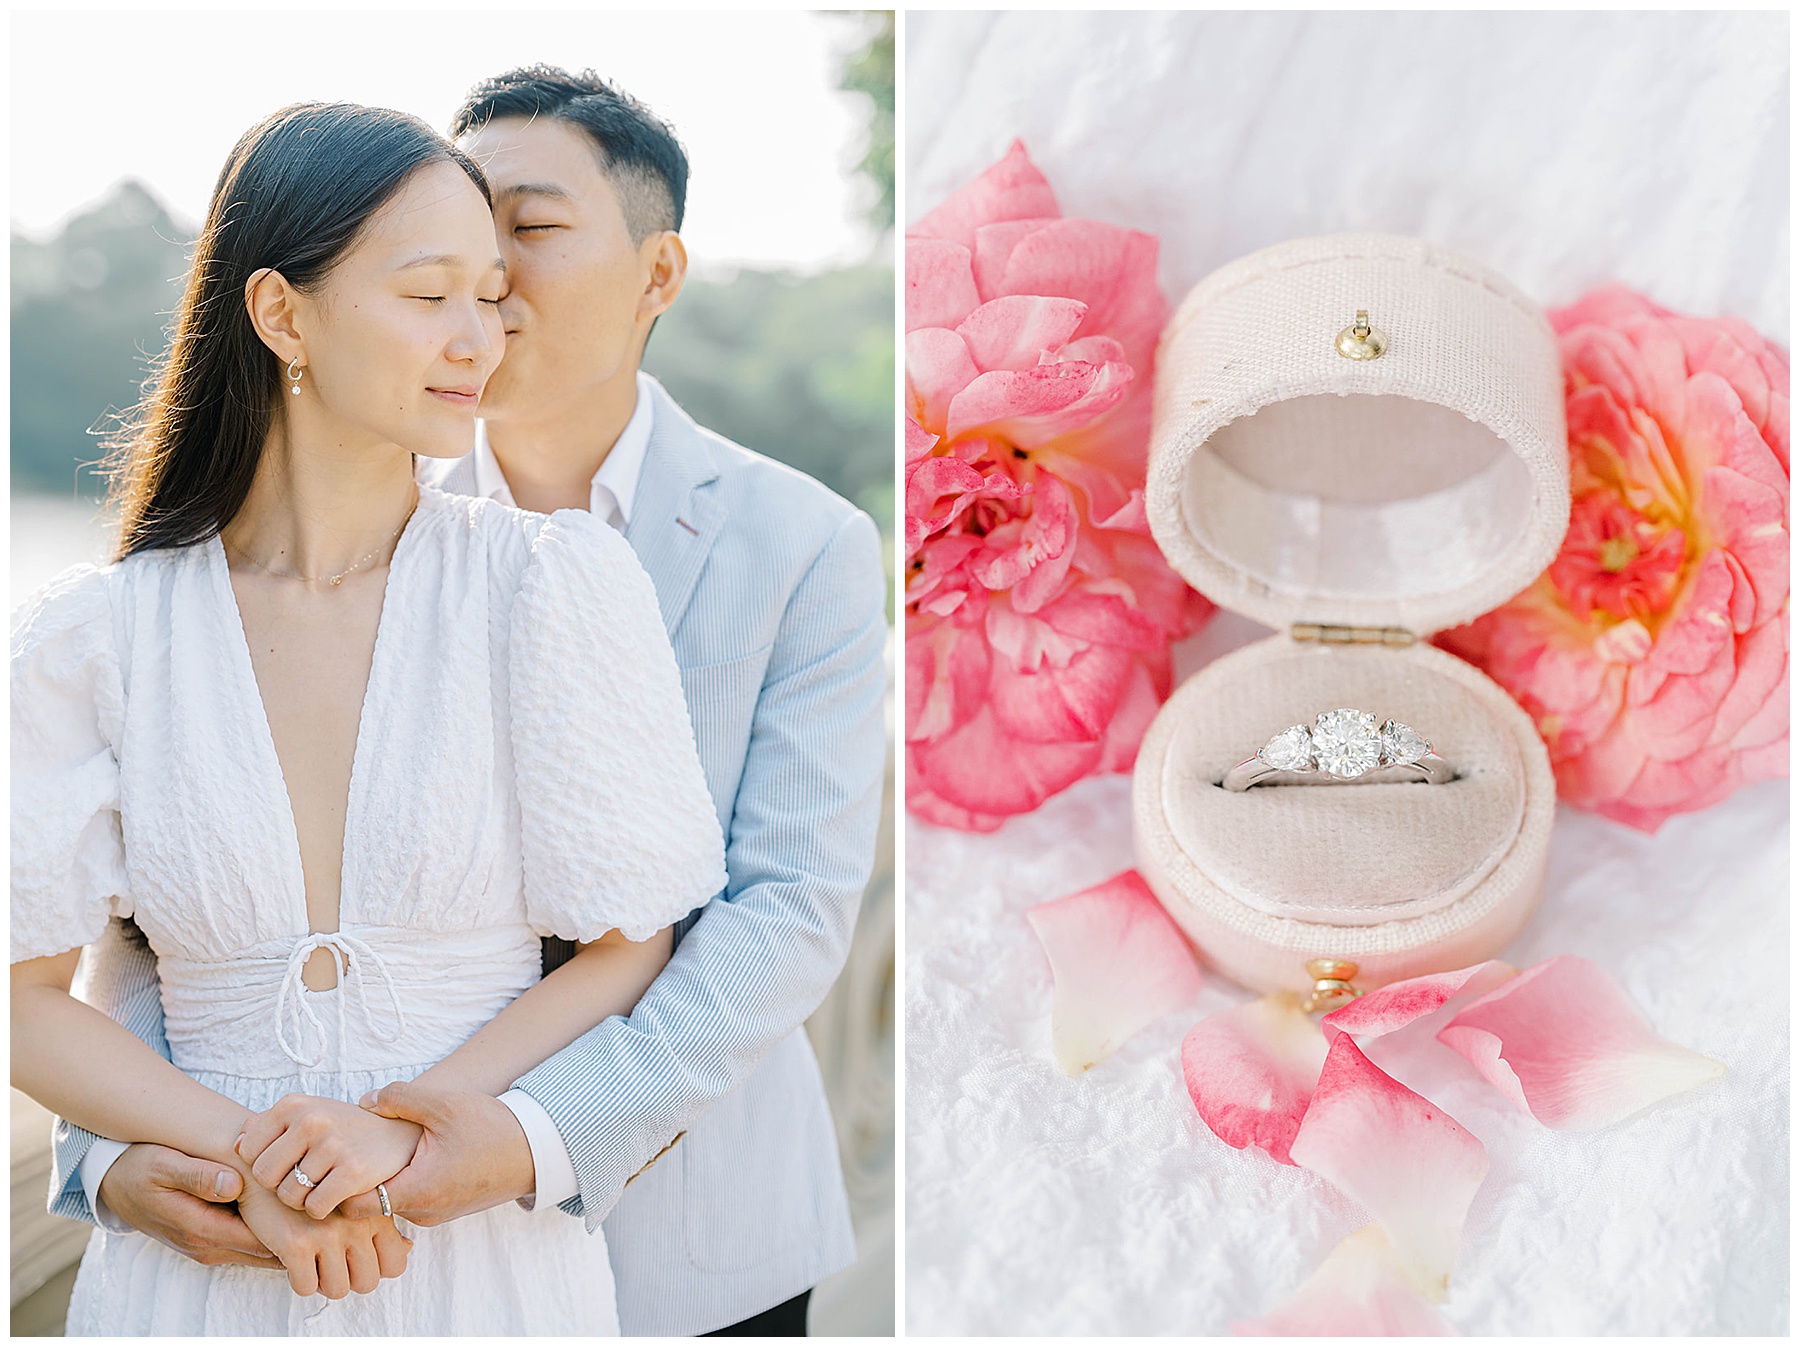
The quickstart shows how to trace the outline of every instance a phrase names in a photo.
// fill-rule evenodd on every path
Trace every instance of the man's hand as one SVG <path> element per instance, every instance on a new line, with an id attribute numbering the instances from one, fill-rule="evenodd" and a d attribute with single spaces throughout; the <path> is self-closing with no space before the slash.
<path id="1" fill-rule="evenodd" d="M 536 1186 L 534 1165 L 525 1132 L 510 1109 L 493 1097 L 475 1091 L 443 1090 L 409 1082 L 395 1082 L 361 1100 L 364 1107 L 382 1116 L 418 1123 L 424 1130 L 410 1164 L 385 1184 L 394 1213 L 418 1225 L 433 1226 L 530 1195 Z M 380 1214 L 378 1195 L 366 1193 L 345 1200 L 338 1209 L 346 1215 L 361 1217 Z"/>
<path id="2" fill-rule="evenodd" d="M 280 1269 L 282 1265 L 250 1230 L 233 1205 L 242 1191 L 242 1178 L 235 1170 L 158 1145 L 138 1144 L 130 1146 L 107 1170 L 99 1189 L 99 1196 L 119 1219 L 198 1263 L 209 1266 L 230 1264 Z"/>

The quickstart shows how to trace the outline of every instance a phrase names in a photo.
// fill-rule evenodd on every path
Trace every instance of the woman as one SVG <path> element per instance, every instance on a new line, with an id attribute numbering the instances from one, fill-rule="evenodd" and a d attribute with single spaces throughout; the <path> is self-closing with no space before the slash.
<path id="1" fill-rule="evenodd" d="M 670 953 L 670 925 L 724 886 L 722 843 L 650 582 L 621 538 L 585 513 L 527 514 L 414 486 L 413 457 L 466 453 L 481 390 L 502 355 L 502 269 L 480 169 L 412 117 L 348 105 L 296 105 L 250 130 L 234 149 L 215 188 L 166 363 L 117 464 L 123 529 L 115 563 L 66 573 L 29 602 L 13 635 L 13 1083 L 76 1124 L 122 1141 L 163 1143 L 243 1173 L 242 1217 L 287 1270 L 200 1266 L 139 1234 L 93 1236 L 70 1303 L 70 1333 L 616 1333 L 606 1245 L 576 1221 L 504 1207 L 425 1231 L 333 1211 L 405 1167 L 420 1129 L 352 1106 L 368 1089 L 410 1077 L 494 1094 L 609 1015 L 628 1013 Z M 157 953 L 172 1063 L 67 992 L 79 953 L 114 915 L 134 917 Z M 577 956 L 539 981 L 541 936 L 579 941 Z"/>

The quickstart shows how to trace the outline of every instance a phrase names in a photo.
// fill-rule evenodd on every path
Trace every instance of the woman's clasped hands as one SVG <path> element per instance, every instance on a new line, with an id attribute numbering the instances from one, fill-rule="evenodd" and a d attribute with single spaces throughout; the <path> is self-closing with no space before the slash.
<path id="1" fill-rule="evenodd" d="M 400 1233 L 390 1216 L 354 1219 L 335 1210 L 345 1198 L 371 1191 L 401 1171 L 410 1162 L 422 1131 L 417 1124 L 382 1117 L 346 1102 L 293 1093 L 247 1121 L 236 1145 L 237 1154 L 250 1166 L 250 1178 L 238 1206 L 245 1222 L 286 1267 L 292 1289 L 299 1295 L 323 1294 L 333 1299 L 372 1292 L 382 1279 L 403 1273 L 412 1241 Z"/>

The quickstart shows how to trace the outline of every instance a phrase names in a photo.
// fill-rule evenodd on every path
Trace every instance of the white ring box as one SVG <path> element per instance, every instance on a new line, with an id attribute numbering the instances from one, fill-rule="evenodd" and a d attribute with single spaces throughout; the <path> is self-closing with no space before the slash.
<path id="1" fill-rule="evenodd" d="M 1401 236 L 1349 235 L 1291 241 L 1228 264 L 1195 286 L 1168 325 L 1160 347 L 1145 507 L 1156 541 L 1178 574 L 1218 604 L 1275 628 L 1277 633 L 1213 661 L 1176 689 L 1145 736 L 1134 768 L 1133 813 L 1139 869 L 1178 924 L 1217 970 L 1255 991 L 1313 988 L 1304 964 L 1319 957 L 1353 961 L 1360 989 L 1493 958 L 1527 922 L 1539 899 L 1554 807 L 1554 778 L 1531 719 L 1488 677 L 1425 639 L 1492 609 L 1532 583 L 1554 558 L 1568 525 L 1569 495 L 1562 379 L 1555 337 L 1538 306 L 1493 272 L 1435 245 Z M 1222 788 L 1222 776 L 1281 730 L 1342 706 L 1405 722 L 1425 737 L 1459 774 L 1452 782 Z M 1386 345 L 1377 358 L 1348 359 L 1338 347 L 1360 312 Z"/>

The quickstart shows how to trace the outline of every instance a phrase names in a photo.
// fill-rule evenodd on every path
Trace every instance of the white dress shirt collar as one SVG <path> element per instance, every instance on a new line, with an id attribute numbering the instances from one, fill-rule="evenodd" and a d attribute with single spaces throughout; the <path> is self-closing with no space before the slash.
<path id="1" fill-rule="evenodd" d="M 629 421 L 591 481 L 589 509 L 622 533 L 627 528 L 653 427 L 652 384 L 641 370 L 636 374 L 636 402 Z M 484 422 L 478 422 L 474 455 L 474 470 L 477 494 L 509 506 L 517 505 L 487 438 Z"/>

